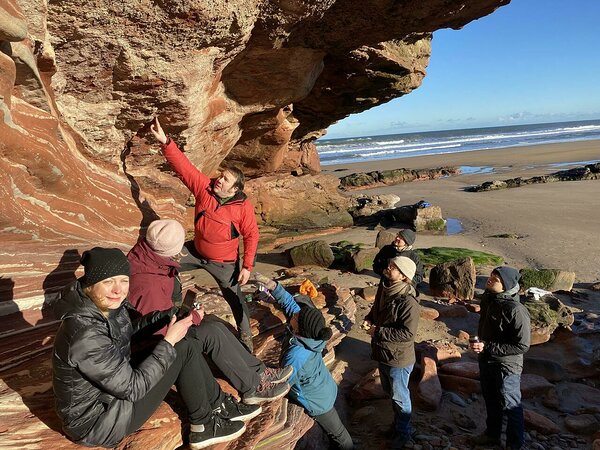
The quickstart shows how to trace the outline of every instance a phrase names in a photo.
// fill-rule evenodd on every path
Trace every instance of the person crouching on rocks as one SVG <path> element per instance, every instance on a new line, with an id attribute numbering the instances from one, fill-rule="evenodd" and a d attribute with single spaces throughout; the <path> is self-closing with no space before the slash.
<path id="1" fill-rule="evenodd" d="M 128 313 L 129 305 L 126 300 L 129 289 L 130 266 L 126 257 L 120 249 L 96 247 L 83 253 L 81 262 L 84 267 L 84 275 L 64 289 L 55 306 L 56 314 L 61 320 L 53 348 L 53 388 L 56 400 L 55 407 L 65 433 L 74 442 L 88 446 L 114 447 L 126 436 L 138 430 L 157 409 L 174 384 L 185 405 L 191 425 L 189 444 L 192 449 L 198 449 L 237 438 L 245 431 L 245 424 L 241 421 L 222 419 L 214 413 L 211 405 L 220 403 L 222 394 L 210 371 L 206 373 L 201 364 L 202 358 L 197 345 L 184 338 L 193 321 L 191 315 L 181 319 L 171 318 L 163 338 L 142 359 L 131 354 L 131 337 L 137 331 L 164 317 L 165 312 L 154 312 L 133 323 Z"/>
<path id="2" fill-rule="evenodd" d="M 381 383 L 384 390 L 391 398 L 394 415 L 392 449 L 402 449 L 411 438 L 412 430 L 410 423 L 412 408 L 409 387 L 409 379 L 416 360 L 414 345 L 420 316 L 419 302 L 416 297 L 416 291 L 412 283 L 416 268 L 414 261 L 404 256 L 398 256 L 389 260 L 387 267 L 383 272 L 384 277 L 379 286 L 372 309 L 365 317 L 363 328 L 367 329 L 371 337 L 372 358 L 378 362 Z"/>
<path id="3" fill-rule="evenodd" d="M 299 296 L 295 298 L 278 283 L 255 272 L 255 280 L 266 288 L 276 303 L 284 312 L 288 321 L 288 331 L 282 345 L 281 366 L 291 365 L 295 370 L 289 381 L 291 388 L 288 397 L 304 408 L 308 415 L 320 425 L 336 448 L 343 450 L 354 450 L 352 438 L 343 424 L 334 406 L 337 395 L 337 385 L 323 361 L 322 352 L 332 335 L 331 329 L 327 327 L 322 312 L 314 306 L 308 296 Z"/>
<path id="4" fill-rule="evenodd" d="M 187 337 L 198 343 L 200 353 L 207 354 L 240 394 L 243 404 L 238 403 L 231 395 L 226 395 L 221 408 L 223 417 L 239 416 L 241 413 L 247 420 L 260 413 L 260 409 L 247 406 L 281 398 L 288 392 L 289 386 L 285 381 L 291 376 L 293 369 L 290 365 L 281 369 L 266 367 L 264 363 L 249 352 L 222 322 L 210 316 L 204 318 L 204 307 L 197 310 L 201 321 L 197 321 L 188 331 Z M 155 220 L 148 226 L 145 237 L 136 244 L 127 255 L 131 268 L 129 301 L 139 313 L 146 314 L 155 310 L 167 310 L 182 302 L 182 290 L 178 272 L 180 266 L 178 262 L 185 240 L 185 230 L 178 221 L 168 220 Z M 156 333 L 164 334 L 164 328 Z"/>
<path id="5" fill-rule="evenodd" d="M 527 308 L 520 303 L 519 286 L 518 282 L 520 277 L 518 270 L 511 267 L 503 266 L 494 269 L 487 280 L 485 292 L 482 297 L 478 333 L 480 342 L 470 343 L 470 348 L 479 355 L 480 380 L 487 413 L 485 432 L 471 440 L 474 445 L 500 445 L 503 415 L 507 416 L 506 439 L 506 446 L 512 450 L 520 450 L 524 444 L 524 418 L 521 400 L 520 379 L 523 366 L 523 356 L 530 347 L 530 317 Z"/>

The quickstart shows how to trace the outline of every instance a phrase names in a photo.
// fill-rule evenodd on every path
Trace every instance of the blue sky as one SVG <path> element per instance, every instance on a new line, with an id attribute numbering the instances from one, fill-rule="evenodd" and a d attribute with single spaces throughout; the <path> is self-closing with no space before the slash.
<path id="1" fill-rule="evenodd" d="M 431 58 L 423 84 L 410 94 L 359 114 L 353 115 L 329 127 L 326 138 L 334 138 L 437 130 L 595 119 L 600 118 L 600 0 L 514 0 L 508 5 L 500 8 L 490 15 L 468 24 L 461 30 L 440 30 L 434 33 Z"/>

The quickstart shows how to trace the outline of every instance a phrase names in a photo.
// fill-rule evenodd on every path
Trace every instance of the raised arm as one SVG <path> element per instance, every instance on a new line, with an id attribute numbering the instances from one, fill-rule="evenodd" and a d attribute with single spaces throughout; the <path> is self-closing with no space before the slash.
<path id="1" fill-rule="evenodd" d="M 155 118 L 154 123 L 151 125 L 150 130 L 154 136 L 161 144 L 162 151 L 166 159 L 182 181 L 191 192 L 196 194 L 209 185 L 210 179 L 193 165 L 185 155 L 177 146 L 173 140 L 167 137 L 157 118 Z"/>

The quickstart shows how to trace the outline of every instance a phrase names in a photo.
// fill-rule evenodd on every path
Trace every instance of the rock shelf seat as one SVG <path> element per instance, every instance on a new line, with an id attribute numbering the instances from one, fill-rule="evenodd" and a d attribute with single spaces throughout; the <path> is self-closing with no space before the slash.
<path id="1" fill-rule="evenodd" d="M 0 448 L 38 449 L 47 448 L 75 449 L 80 447 L 66 439 L 60 430 L 60 423 L 54 412 L 54 401 L 51 379 L 51 352 L 55 334 L 59 323 L 47 314 L 34 325 L 20 317 L 26 313 L 16 313 L 0 318 Z M 248 423 L 246 432 L 237 440 L 229 443 L 216 445 L 213 449 L 293 449 L 296 443 L 313 425 L 313 420 L 304 413 L 303 409 L 284 398 L 262 406 L 264 412 Z M 182 406 L 173 392 L 139 431 L 127 437 L 117 448 L 122 449 L 172 449 L 182 445 L 182 431 L 187 425 L 180 420 Z M 356 306 L 349 290 L 329 285 L 320 286 L 320 294 L 316 304 L 321 308 L 334 334 L 328 343 L 324 357 L 337 382 L 342 374 L 334 370 L 335 364 L 334 348 L 345 336 L 354 321 Z M 250 302 L 250 308 L 255 354 L 269 365 L 277 365 L 279 356 L 281 337 L 285 330 L 285 319 L 281 311 L 269 304 Z M 184 291 L 192 290 L 205 306 L 207 312 L 231 323 L 232 317 L 228 306 L 218 291 L 204 288 L 187 279 L 184 283 Z M 234 389 L 216 373 L 217 379 L 224 391 L 237 395 Z M 287 286 L 293 292 L 298 286 Z"/>

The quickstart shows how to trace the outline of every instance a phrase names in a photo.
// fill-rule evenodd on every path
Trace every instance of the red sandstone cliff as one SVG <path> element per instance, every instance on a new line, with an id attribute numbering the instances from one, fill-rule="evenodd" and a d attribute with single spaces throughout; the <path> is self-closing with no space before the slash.
<path id="1" fill-rule="evenodd" d="M 206 172 L 214 172 L 224 159 L 239 162 L 250 176 L 287 172 L 299 166 L 316 174 L 320 165 L 313 142 L 332 122 L 406 94 L 420 85 L 429 59 L 431 32 L 444 27 L 456 28 L 490 13 L 510 0 L 479 0 L 367 1 L 335 0 L 215 1 L 161 0 L 151 2 L 0 0 L 0 275 L 0 318 L 22 310 L 27 322 L 40 321 L 43 298 L 72 277 L 79 251 L 94 245 L 130 246 L 136 239 L 140 225 L 157 216 L 183 218 L 188 193 L 166 167 L 156 145 L 149 145 L 142 129 L 156 114 L 194 162 Z M 274 217 L 265 209 L 270 202 L 262 200 L 260 215 Z M 344 221 L 342 206 L 329 215 Z M 306 189 L 310 182 L 288 182 Z M 337 195 L 333 186 L 325 201 Z M 314 182 L 315 189 L 322 189 L 323 183 Z"/>

